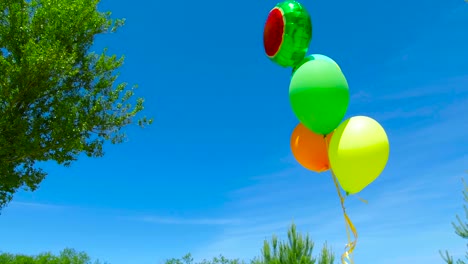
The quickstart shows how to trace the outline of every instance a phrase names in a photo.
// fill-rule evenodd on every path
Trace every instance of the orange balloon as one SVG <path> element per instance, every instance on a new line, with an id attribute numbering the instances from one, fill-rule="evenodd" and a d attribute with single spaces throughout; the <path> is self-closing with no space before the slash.
<path id="1" fill-rule="evenodd" d="M 290 144 L 292 152 L 296 160 L 304 167 L 310 170 L 321 173 L 330 169 L 330 165 L 328 155 L 328 146 L 332 136 L 333 132 L 327 135 L 326 140 L 323 135 L 320 135 L 313 132 L 300 123 L 296 127 L 293 132 L 291 137 Z"/>

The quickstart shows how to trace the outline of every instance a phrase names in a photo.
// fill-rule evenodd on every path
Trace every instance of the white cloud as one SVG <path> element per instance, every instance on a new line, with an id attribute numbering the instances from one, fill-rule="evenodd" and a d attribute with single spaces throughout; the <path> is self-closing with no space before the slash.
<path id="1" fill-rule="evenodd" d="M 368 101 L 372 100 L 372 96 L 369 93 L 362 90 L 357 91 L 359 92 L 353 93 L 351 94 L 350 99 L 352 101 L 359 100 L 357 101 L 366 102 L 370 102 Z"/>
<path id="2" fill-rule="evenodd" d="M 216 218 L 202 218 L 198 219 L 190 218 L 172 218 L 168 217 L 150 216 L 144 216 L 142 217 L 136 217 L 133 219 L 140 221 L 151 223 L 163 224 L 174 225 L 236 225 L 242 222 L 240 219 Z"/>
<path id="3" fill-rule="evenodd" d="M 421 32 L 414 32 L 421 35 L 415 41 L 408 43 L 407 47 L 399 52 L 399 56 L 395 56 L 394 58 L 383 63 L 390 72 L 385 75 L 393 76 L 397 79 L 405 80 L 404 77 L 395 74 L 396 71 L 403 73 L 406 69 L 407 63 L 420 63 L 423 69 L 433 68 L 434 72 L 427 72 L 426 74 L 436 73 L 443 70 L 447 67 L 450 67 L 448 58 L 452 55 L 459 55 L 466 54 L 466 49 L 465 26 L 468 21 L 468 16 L 466 16 L 468 9 L 468 5 L 460 0 L 458 6 L 446 12 L 441 13 L 439 17 L 434 17 L 432 23 L 425 28 L 421 28 Z M 466 63 L 466 61 L 460 60 L 460 63 Z M 414 72 L 408 72 L 410 75 Z M 433 36 L 437 36 L 436 40 Z"/>
<path id="4" fill-rule="evenodd" d="M 25 202 L 17 201 L 13 201 L 8 204 L 8 206 L 3 210 L 7 211 L 9 209 L 7 208 L 16 209 L 20 209 L 24 208 L 31 209 L 48 210 L 65 209 L 70 208 L 70 206 L 44 203 Z"/>
<path id="5" fill-rule="evenodd" d="M 437 250 L 459 248 L 451 224 L 455 215 L 462 207 L 461 178 L 468 162 L 466 135 L 468 99 L 461 99 L 468 92 L 468 75 L 450 76 L 435 71 L 430 77 L 439 78 L 437 82 L 420 80 L 419 87 L 413 89 L 415 83 L 408 82 L 408 77 L 420 76 L 430 74 L 427 70 L 442 67 L 442 49 L 437 50 L 436 54 L 427 55 L 427 49 L 420 49 L 428 44 L 428 34 L 401 52 L 402 56 L 382 67 L 386 91 L 371 92 L 367 89 L 358 91 L 352 95 L 353 100 L 390 107 L 391 111 L 384 112 L 380 110 L 367 114 L 384 123 L 412 118 L 425 121 L 413 124 L 395 122 L 394 126 L 388 128 L 391 144 L 391 156 L 388 167 L 381 177 L 360 194 L 370 202 L 366 205 L 351 197 L 347 201 L 347 211 L 357 229 L 359 236 L 356 252 L 356 261 L 364 263 L 431 263 L 442 262 Z M 256 178 L 253 185 L 231 193 L 232 202 L 229 206 L 236 209 L 232 214 L 245 217 L 247 221 L 235 227 L 228 227 L 214 240 L 200 247 L 194 256 L 202 258 L 222 253 L 229 257 L 250 258 L 259 255 L 263 238 L 270 238 L 274 232 L 284 238 L 293 217 L 300 231 L 309 233 L 319 246 L 327 239 L 339 256 L 347 239 L 342 212 L 331 180 L 303 171 L 297 163 L 294 168 Z M 459 35 L 443 28 L 454 20 L 452 11 L 450 16 L 443 17 L 439 22 L 444 23 L 444 27 L 439 24 L 437 31 L 453 40 Z M 454 103 L 440 102 L 442 96 L 450 96 Z M 282 162 L 293 165 L 293 157 L 289 154 Z M 466 16 L 458 8 L 456 14 Z M 407 102 L 417 102 L 417 108 Z M 457 48 L 467 45 L 457 44 Z M 408 88 L 402 90 L 401 84 Z M 431 30 L 430 38 L 435 34 Z M 434 99 L 425 102 L 426 98 Z M 375 83 L 369 86 L 379 86 Z"/>
<path id="6" fill-rule="evenodd" d="M 370 254 L 375 247 L 384 248 L 374 245 L 379 243 L 387 246 L 394 241 L 405 239 L 410 232 L 413 239 L 430 236 L 438 237 L 441 244 L 431 243 L 431 250 L 446 247 L 452 248 L 455 243 L 451 240 L 449 244 L 443 244 L 444 239 L 455 237 L 451 234 L 442 239 L 440 234 L 448 234 L 451 230 L 450 222 L 454 217 L 454 197 L 460 202 L 456 205 L 461 206 L 461 195 L 453 193 L 454 185 L 460 186 L 460 182 L 448 181 L 441 181 L 425 184 L 420 177 L 416 182 L 411 180 L 390 184 L 385 188 L 368 192 L 369 204 L 364 204 L 351 197 L 347 201 L 347 212 L 356 227 L 360 237 L 357 246 L 362 255 Z M 194 255 L 200 258 L 205 258 L 223 253 L 226 257 L 240 257 L 248 259 L 259 255 L 263 239 L 270 239 L 272 234 L 276 234 L 284 238 L 293 218 L 301 232 L 308 232 L 316 242 L 317 247 L 321 247 L 322 243 L 327 239 L 337 254 L 341 254 L 344 245 L 347 241 L 343 216 L 336 195 L 331 200 L 329 196 L 322 202 L 328 209 L 315 210 L 313 205 L 306 206 L 307 202 L 301 201 L 305 209 L 303 214 L 293 217 L 286 212 L 279 211 L 274 215 L 263 215 L 263 208 L 258 208 L 257 218 L 251 216 L 250 220 L 240 225 L 233 227 L 226 227 L 223 233 L 215 240 L 208 244 L 202 245 Z M 402 251 L 407 246 L 404 242 L 394 246 L 394 251 Z M 442 218 L 440 214 L 450 210 L 449 214 Z M 434 201 L 447 201 L 446 205 Z M 274 203 L 268 206 L 274 207 Z"/>
<path id="7" fill-rule="evenodd" d="M 387 100 L 396 101 L 410 99 L 418 99 L 422 97 L 446 95 L 464 94 L 468 93 L 467 87 L 468 83 L 468 75 L 463 75 L 459 76 L 453 76 L 449 78 L 444 77 L 436 81 L 431 80 L 431 83 L 424 83 L 418 88 L 414 89 L 414 88 L 403 90 L 399 89 L 397 93 L 383 95 L 375 99 L 378 100 Z"/>
<path id="8" fill-rule="evenodd" d="M 404 119 L 411 118 L 415 118 L 428 117 L 433 115 L 435 110 L 434 106 L 424 106 L 419 108 L 413 109 L 406 109 L 402 108 L 392 109 L 388 111 L 380 111 L 374 115 L 373 116 L 377 115 L 380 122 L 391 120 L 398 120 L 402 121 Z"/>
<path id="9" fill-rule="evenodd" d="M 142 216 L 135 216 L 135 213 L 121 211 L 117 212 L 113 210 L 101 208 L 98 212 L 102 213 L 106 213 L 118 219 L 124 219 L 132 221 L 138 221 L 150 223 L 170 225 L 197 225 L 220 226 L 237 225 L 242 223 L 243 219 L 227 218 L 180 218 L 150 215 Z M 9 206 L 12 211 L 25 209 L 29 210 L 33 209 L 38 210 L 56 210 L 71 209 L 78 210 L 76 209 L 93 210 L 92 208 L 85 208 L 63 205 L 50 204 L 27 202 L 14 201 L 9 204 Z M 9 212 L 9 210 L 5 210 L 5 214 Z"/>
<path id="10" fill-rule="evenodd" d="M 431 262 L 439 258 L 438 249 L 452 249 L 456 247 L 457 242 L 450 223 L 462 207 L 461 180 L 468 163 L 468 156 L 447 147 L 457 141 L 462 143 L 466 135 L 466 130 L 456 129 L 466 118 L 467 103 L 448 105 L 438 111 L 438 117 L 445 121 L 428 123 L 414 130 L 392 129 L 392 154 L 387 170 L 370 186 L 359 195 L 368 200 L 370 204 L 364 204 L 354 197 L 349 197 L 346 202 L 347 211 L 359 234 L 359 238 L 356 252 L 365 263 L 372 261 L 378 254 L 373 252 L 388 250 L 391 246 L 403 263 L 416 263 L 410 261 L 419 259 Z M 229 226 L 214 240 L 200 247 L 195 253 L 197 257 L 204 258 L 222 253 L 228 257 L 236 257 L 251 258 L 259 255 L 263 239 L 269 239 L 274 232 L 284 238 L 293 218 L 301 231 L 309 232 L 319 248 L 326 239 L 338 255 L 342 253 L 343 247 L 347 240 L 343 216 L 333 184 L 328 174 L 309 173 L 297 165 L 274 174 L 256 177 L 253 185 L 231 193 L 232 201 L 229 205 L 235 217 L 242 217 L 246 221 L 236 226 Z M 432 160 L 434 153 L 447 152 L 449 159 Z M 379 259 L 379 263 L 395 263 L 395 257 L 386 254 L 384 259 Z M 414 249 L 418 241 L 429 241 L 425 247 Z M 408 247 L 413 247 L 413 252 L 406 252 Z M 283 160 L 292 160 L 291 155 Z M 421 168 L 414 164 L 425 164 Z"/>

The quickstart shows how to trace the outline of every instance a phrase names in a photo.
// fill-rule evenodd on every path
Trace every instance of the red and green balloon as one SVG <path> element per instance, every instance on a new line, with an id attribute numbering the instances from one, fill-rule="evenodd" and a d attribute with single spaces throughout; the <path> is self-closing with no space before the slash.
<path id="1" fill-rule="evenodd" d="M 264 46 L 267 56 L 276 63 L 284 67 L 292 67 L 302 60 L 306 54 L 312 38 L 312 24 L 310 16 L 306 9 L 301 4 L 296 1 L 285 1 L 276 5 L 269 13 L 264 29 Z"/>

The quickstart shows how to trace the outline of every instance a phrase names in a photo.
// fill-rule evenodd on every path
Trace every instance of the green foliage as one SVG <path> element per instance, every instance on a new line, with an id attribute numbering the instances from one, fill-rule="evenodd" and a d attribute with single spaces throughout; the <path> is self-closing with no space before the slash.
<path id="1" fill-rule="evenodd" d="M 304 238 L 298 233 L 293 223 L 288 232 L 288 242 L 280 242 L 276 236 L 273 236 L 271 247 L 268 241 L 264 241 L 263 252 L 262 257 L 251 260 L 250 264 L 333 264 L 335 259 L 333 252 L 325 244 L 318 258 L 318 260 L 312 257 L 312 253 L 314 244 L 307 234 Z M 57 256 L 50 253 L 44 253 L 36 256 L 16 255 L 6 253 L 0 254 L 0 263 L 3 264 L 108 264 L 102 263 L 98 260 L 92 263 L 89 256 L 83 252 L 78 252 L 72 249 L 65 249 Z M 166 260 L 164 264 L 248 264 L 238 259 L 228 259 L 221 255 L 210 260 L 202 260 L 201 262 L 195 263 L 191 254 L 187 254 L 179 259 L 174 258 Z"/>
<path id="2" fill-rule="evenodd" d="M 82 152 L 91 157 L 103 156 L 103 142 L 122 143 L 126 135 L 121 132 L 121 128 L 132 123 L 133 118 L 143 109 L 143 98 L 138 98 L 132 108 L 130 101 L 134 94 L 133 89 L 126 90 L 126 83 L 116 83 L 118 73 L 114 73 L 123 63 L 123 58 L 118 58 L 114 55 L 108 55 L 106 50 L 96 54 L 89 51 L 93 44 L 95 35 L 114 32 L 124 24 L 124 20 L 111 19 L 110 12 L 102 13 L 97 10 L 98 0 L 0 0 L 0 209 L 7 204 L 18 189 L 23 188 L 34 191 L 47 174 L 35 166 L 37 162 L 55 161 L 59 164 L 69 166 Z M 141 127 L 152 122 L 144 117 L 137 121 Z"/>
<path id="3" fill-rule="evenodd" d="M 101 262 L 97 260 L 93 263 L 90 258 L 86 253 L 82 252 L 77 252 L 72 249 L 65 249 L 57 256 L 50 253 L 43 253 L 36 256 L 19 255 L 8 254 L 6 253 L 0 254 L 0 263 L 3 264 L 107 264 Z"/>
<path id="4" fill-rule="evenodd" d="M 318 258 L 314 258 L 312 255 L 314 244 L 308 234 L 304 237 L 296 231 L 296 224 L 292 224 L 288 232 L 288 242 L 283 242 L 279 241 L 277 236 L 273 235 L 271 244 L 265 240 L 262 251 L 262 257 L 251 260 L 251 264 L 333 264 L 335 260 L 335 256 L 331 249 L 328 248 L 326 242 Z M 215 258 L 211 261 L 205 260 L 197 264 L 246 264 L 245 262 L 238 259 L 230 260 L 222 256 Z M 172 259 L 166 260 L 165 264 L 195 264 L 190 254 L 186 254 L 182 259 Z"/>
<path id="5" fill-rule="evenodd" d="M 452 222 L 452 224 L 455 230 L 455 233 L 462 238 L 467 239 L 468 239 L 468 223 L 462 221 L 459 215 L 456 215 L 457 220 L 458 224 Z M 441 256 L 447 264 L 466 264 L 466 262 L 460 259 L 458 259 L 455 263 L 453 258 L 446 250 L 443 254 L 441 250 L 440 252 Z M 468 187 L 463 179 L 464 188 L 463 193 L 465 203 L 468 203 Z M 468 209 L 467 204 L 464 205 L 465 215 L 466 219 L 468 219 Z M 468 260 L 468 251 L 465 255 L 465 260 Z"/>
<path id="6" fill-rule="evenodd" d="M 273 234 L 271 245 L 268 241 L 264 241 L 264 244 L 262 252 L 262 258 L 255 260 L 255 264 L 329 264 L 333 264 L 335 260 L 334 254 L 325 244 L 318 259 L 314 258 L 312 255 L 314 246 L 314 242 L 310 238 L 308 234 L 304 237 L 296 231 L 296 224 L 292 224 L 288 232 L 288 242 L 279 242 L 277 237 Z"/>
<path id="7" fill-rule="evenodd" d="M 219 257 L 215 257 L 211 260 L 206 260 L 206 259 L 196 264 L 245 264 L 245 262 L 241 261 L 238 259 L 230 260 L 221 255 Z M 176 258 L 169 259 L 165 261 L 165 264 L 195 264 L 192 257 L 190 253 L 188 253 L 180 259 L 174 259 Z"/>

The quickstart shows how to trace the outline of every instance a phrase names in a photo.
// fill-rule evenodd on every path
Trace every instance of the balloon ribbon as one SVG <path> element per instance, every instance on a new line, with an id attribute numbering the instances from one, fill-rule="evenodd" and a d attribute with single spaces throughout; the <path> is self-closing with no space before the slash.
<path id="1" fill-rule="evenodd" d="M 332 169 L 330 167 L 331 174 L 339 197 L 345 220 L 348 243 L 345 247 L 345 251 L 341 258 L 343 264 L 355 264 L 353 259 L 352 254 L 356 246 L 358 235 L 355 227 L 348 216 L 344 205 L 345 199 L 343 196 L 339 187 L 338 181 Z M 326 136 L 324 137 L 326 145 L 328 151 L 329 143 Z M 354 241 L 351 241 L 350 229 L 354 237 Z M 360 198 L 364 203 L 368 202 Z"/>
<path id="2" fill-rule="evenodd" d="M 332 170 L 331 171 L 332 177 L 334 181 L 340 200 L 341 205 L 343 212 L 346 224 L 346 228 L 348 240 L 348 244 L 346 244 L 345 248 L 345 252 L 342 256 L 341 259 L 343 264 L 354 264 L 354 260 L 353 259 L 352 254 L 356 246 L 358 236 L 357 233 L 355 226 L 354 226 L 346 212 L 345 206 L 344 205 L 345 199 L 342 195 L 341 191 L 340 191 L 337 179 Z M 351 241 L 350 232 L 349 233 L 350 229 L 353 234 L 354 238 L 354 241 Z"/>

